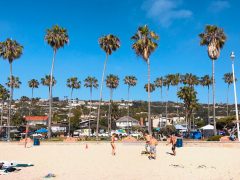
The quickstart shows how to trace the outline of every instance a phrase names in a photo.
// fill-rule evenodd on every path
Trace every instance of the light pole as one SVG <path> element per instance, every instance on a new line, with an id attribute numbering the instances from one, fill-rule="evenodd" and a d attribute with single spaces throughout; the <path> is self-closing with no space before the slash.
<path id="1" fill-rule="evenodd" d="M 234 67 L 234 59 L 235 57 L 234 52 L 231 52 L 230 59 L 231 57 L 232 63 L 232 69 L 233 77 L 234 91 L 235 107 L 236 116 L 237 128 L 237 135 L 239 142 L 240 140 L 239 124 L 238 109 L 237 99 L 236 88 L 235 78 Z"/>

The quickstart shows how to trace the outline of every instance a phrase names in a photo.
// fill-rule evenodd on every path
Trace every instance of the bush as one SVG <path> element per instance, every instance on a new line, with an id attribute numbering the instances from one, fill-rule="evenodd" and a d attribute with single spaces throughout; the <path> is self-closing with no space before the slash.
<path id="1" fill-rule="evenodd" d="M 207 141 L 220 141 L 220 137 L 221 139 L 222 135 L 217 135 L 215 136 L 209 137 Z"/>

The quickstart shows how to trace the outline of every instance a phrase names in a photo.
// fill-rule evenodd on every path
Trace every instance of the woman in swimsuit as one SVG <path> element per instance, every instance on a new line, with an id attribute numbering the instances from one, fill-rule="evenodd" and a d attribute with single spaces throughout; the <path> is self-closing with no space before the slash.
<path id="1" fill-rule="evenodd" d="M 116 155 L 116 150 L 115 139 L 116 135 L 117 134 L 113 133 L 111 139 L 112 155 Z"/>

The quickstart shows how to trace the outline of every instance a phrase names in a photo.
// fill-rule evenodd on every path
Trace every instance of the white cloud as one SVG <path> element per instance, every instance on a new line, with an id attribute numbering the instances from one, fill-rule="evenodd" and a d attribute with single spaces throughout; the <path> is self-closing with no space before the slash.
<path id="1" fill-rule="evenodd" d="M 162 26 L 166 27 L 172 24 L 173 21 L 177 19 L 183 19 L 190 18 L 192 15 L 192 11 L 191 11 L 187 9 L 181 9 L 180 6 L 182 5 L 182 1 L 180 0 L 147 0 L 143 3 L 142 8 L 145 12 L 146 10 L 147 16 L 147 17 L 152 18 L 158 21 Z"/>
<path id="2" fill-rule="evenodd" d="M 210 4 L 209 9 L 209 11 L 211 11 L 216 13 L 221 11 L 230 7 L 230 3 L 226 0 L 216 0 L 218 1 L 214 1 Z"/>

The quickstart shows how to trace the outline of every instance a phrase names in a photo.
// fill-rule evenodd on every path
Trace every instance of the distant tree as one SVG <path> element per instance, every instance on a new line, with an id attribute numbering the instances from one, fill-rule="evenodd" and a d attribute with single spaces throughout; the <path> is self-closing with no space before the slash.
<path id="1" fill-rule="evenodd" d="M 98 140 L 99 125 L 100 115 L 100 111 L 102 99 L 102 92 L 105 74 L 106 66 L 108 59 L 109 56 L 115 51 L 119 48 L 120 48 L 120 41 L 118 37 L 111 34 L 104 36 L 100 38 L 99 39 L 99 44 L 101 48 L 106 54 L 106 59 L 104 63 L 104 67 L 103 70 L 101 83 L 100 90 L 100 96 L 98 109 L 97 120 L 96 133 L 96 137 Z"/>
<path id="2" fill-rule="evenodd" d="M 151 135 L 152 134 L 152 130 L 151 113 L 150 91 L 150 56 L 155 50 L 158 46 L 157 41 L 159 40 L 159 36 L 154 32 L 149 29 L 147 25 L 143 25 L 145 26 L 140 26 L 135 34 L 131 38 L 134 42 L 132 46 L 132 49 L 135 51 L 136 55 L 142 57 L 145 62 L 147 62 L 148 68 L 148 111 L 148 125 L 149 123 L 148 130 Z"/>
<path id="3" fill-rule="evenodd" d="M 200 45 L 203 46 L 207 46 L 208 50 L 207 48 L 209 58 L 212 60 L 212 77 L 213 85 L 212 83 L 213 103 L 213 114 L 214 128 L 214 132 L 216 136 L 217 134 L 216 126 L 215 113 L 215 75 L 214 68 L 215 70 L 214 64 L 215 60 L 217 60 L 220 55 L 220 49 L 222 49 L 224 45 L 227 38 L 225 34 L 223 29 L 218 27 L 214 25 L 207 25 L 203 33 L 199 34 L 200 40 Z"/>
<path id="4" fill-rule="evenodd" d="M 188 74 L 190 73 L 186 73 L 183 77 L 183 84 L 186 85 L 187 85 L 194 88 L 194 86 L 199 84 L 199 78 L 195 75 L 191 74 L 193 73 Z"/>
<path id="5" fill-rule="evenodd" d="M 2 104 L 1 117 L 0 126 L 4 125 L 3 124 L 2 121 L 3 123 L 3 119 L 4 105 L 5 101 L 10 97 L 9 91 L 2 85 L 0 83 L 0 99 Z"/>
<path id="6" fill-rule="evenodd" d="M 127 113 L 127 121 L 129 121 L 129 101 L 130 87 L 132 87 L 136 86 L 137 82 L 137 78 L 134 76 L 125 76 L 124 81 L 124 85 L 125 83 L 128 87 L 128 98 Z M 129 125 L 129 122 L 127 122 L 127 125 Z"/>
<path id="7" fill-rule="evenodd" d="M 72 106 L 72 100 L 73 90 L 75 89 L 79 89 L 81 84 L 81 82 L 77 80 L 79 79 L 76 77 L 70 77 L 72 78 L 68 78 L 67 81 L 67 87 L 69 87 L 71 89 L 70 98 L 71 103 L 70 101 L 69 116 L 68 115 L 69 120 L 69 131 L 68 133 L 70 138 L 71 126 L 71 117 L 70 117 Z"/>
<path id="8" fill-rule="evenodd" d="M 91 126 L 91 122 L 90 119 L 91 120 L 90 116 L 91 118 L 92 104 L 92 90 L 93 88 L 97 89 L 99 85 L 98 84 L 98 80 L 94 77 L 89 76 L 84 80 L 85 84 L 84 85 L 85 87 L 90 89 L 90 105 L 89 120 L 89 138 L 90 136 Z"/>
<path id="9" fill-rule="evenodd" d="M 0 57 L 1 57 L 9 62 L 10 66 L 10 76 L 9 83 L 12 84 L 13 84 L 12 79 L 10 78 L 14 77 L 13 74 L 12 69 L 12 65 L 13 61 L 21 57 L 23 50 L 23 46 L 22 46 L 16 41 L 8 38 L 6 41 L 0 43 Z M 9 110 L 7 124 L 8 128 L 7 133 L 7 137 L 9 141 L 10 139 L 10 134 L 11 116 L 11 104 L 13 97 L 13 89 L 11 86 L 10 91 L 9 106 Z"/>
<path id="10" fill-rule="evenodd" d="M 229 88 L 232 83 L 233 85 L 233 73 L 225 73 L 223 79 L 225 83 L 226 83 L 228 87 L 227 92 L 227 116 L 229 116 L 229 107 L 228 109 L 229 105 L 228 100 Z M 235 80 L 236 81 L 237 81 L 236 77 Z"/>
<path id="11" fill-rule="evenodd" d="M 106 85 L 110 90 L 110 98 L 109 103 L 108 118 L 108 130 L 110 136 L 111 133 L 112 122 L 111 113 L 111 106 L 112 102 L 113 90 L 117 88 L 119 84 L 119 77 L 115 75 L 111 74 L 107 76 L 106 79 Z"/>
<path id="12" fill-rule="evenodd" d="M 178 93 L 178 97 L 183 100 L 185 109 L 186 117 L 186 122 L 188 122 L 188 129 L 190 132 L 191 126 L 191 119 L 193 111 L 197 109 L 198 105 L 197 101 L 198 103 L 197 96 L 196 98 L 197 92 L 193 89 L 195 88 L 191 87 L 185 86 L 186 87 L 181 87 Z"/>
<path id="13" fill-rule="evenodd" d="M 210 115 L 209 110 L 210 112 L 209 107 L 209 89 L 212 84 L 212 78 L 208 75 L 203 76 L 205 77 L 201 77 L 200 82 L 200 83 L 204 88 L 206 86 L 208 89 L 208 124 L 210 124 L 210 118 L 209 117 Z"/>
<path id="14" fill-rule="evenodd" d="M 43 78 L 41 78 L 41 84 L 44 86 L 48 86 L 49 89 L 48 89 L 50 92 L 50 79 L 51 79 L 50 75 L 45 75 L 45 77 Z M 52 79 L 52 86 L 54 86 L 57 82 L 53 76 Z"/>
<path id="15" fill-rule="evenodd" d="M 54 66 L 56 54 L 58 49 L 63 48 L 69 41 L 69 37 L 66 29 L 63 28 L 58 26 L 57 24 L 50 29 L 47 29 L 46 34 L 44 38 L 47 43 L 51 46 L 53 50 L 53 54 L 52 65 L 50 74 L 49 93 L 49 108 L 48 127 L 48 138 L 51 138 L 51 129 L 52 111 L 52 95 L 53 77 Z"/>
<path id="16" fill-rule="evenodd" d="M 39 87 L 39 83 L 38 80 L 34 79 L 33 79 L 29 81 L 28 80 L 28 85 L 32 90 L 31 105 L 31 107 L 29 111 L 29 116 L 31 114 L 32 106 L 33 99 L 33 95 L 34 89 Z"/>

